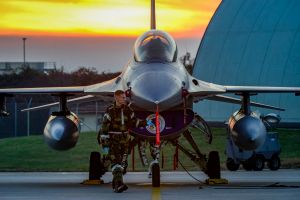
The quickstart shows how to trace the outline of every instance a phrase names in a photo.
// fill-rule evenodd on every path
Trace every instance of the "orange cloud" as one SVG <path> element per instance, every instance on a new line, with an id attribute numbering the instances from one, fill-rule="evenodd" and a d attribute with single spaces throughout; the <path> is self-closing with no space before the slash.
<path id="1" fill-rule="evenodd" d="M 150 23 L 150 0 L 132 0 L 128 1 L 118 0 L 67 0 L 62 1 L 58 0 L 10 0 L 10 1 L 0 1 L 0 11 L 1 15 L 0 22 L 0 35 L 69 35 L 74 35 L 97 36 L 101 35 L 118 36 L 136 36 L 149 29 Z M 186 4 L 186 1 L 178 0 L 157 0 L 157 28 L 181 37 L 189 37 L 193 34 L 202 33 L 221 0 L 198 1 L 196 2 L 192 1 Z"/>

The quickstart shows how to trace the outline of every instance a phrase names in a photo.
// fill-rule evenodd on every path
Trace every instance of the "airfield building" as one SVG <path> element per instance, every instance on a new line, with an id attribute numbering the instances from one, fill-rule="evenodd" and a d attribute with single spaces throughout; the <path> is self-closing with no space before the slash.
<path id="1" fill-rule="evenodd" d="M 8 62 L 0 62 L 0 75 L 7 74 L 17 73 L 17 74 L 21 72 L 24 67 L 24 63 L 22 62 L 10 62 L 6 61 Z M 25 67 L 28 67 L 35 70 L 46 73 L 52 70 L 55 70 L 56 68 L 56 63 L 54 62 L 26 62 Z"/>
<path id="2" fill-rule="evenodd" d="M 219 84 L 230 85 L 244 85 L 275 86 L 300 86 L 300 1 L 296 0 L 251 0 L 235 1 L 223 0 L 216 11 L 209 24 L 200 45 L 193 68 L 193 75 L 202 80 Z M 283 112 L 279 112 L 252 107 L 253 111 L 257 110 L 261 113 L 266 114 L 271 112 L 280 114 L 283 122 L 300 124 L 300 97 L 296 97 L 292 94 L 259 94 L 250 100 L 285 108 L 287 110 Z M 239 110 L 239 106 L 225 103 L 208 101 L 204 101 L 194 105 L 196 111 L 208 121 L 225 122 L 234 111 Z"/>

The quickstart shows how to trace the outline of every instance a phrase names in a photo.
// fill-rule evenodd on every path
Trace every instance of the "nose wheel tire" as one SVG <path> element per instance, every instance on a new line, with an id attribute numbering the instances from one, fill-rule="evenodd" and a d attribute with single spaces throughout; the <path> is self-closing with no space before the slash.
<path id="1" fill-rule="evenodd" d="M 217 151 L 211 151 L 209 154 L 208 160 L 207 163 L 207 174 L 210 179 L 220 179 L 221 175 L 220 174 L 220 160 L 219 155 Z"/>
<path id="2" fill-rule="evenodd" d="M 160 187 L 160 168 L 158 163 L 154 163 L 152 166 L 152 187 Z"/>

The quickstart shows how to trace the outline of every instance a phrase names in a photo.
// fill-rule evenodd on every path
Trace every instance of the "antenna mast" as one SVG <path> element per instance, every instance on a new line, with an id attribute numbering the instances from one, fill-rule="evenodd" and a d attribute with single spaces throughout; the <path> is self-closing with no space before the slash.
<path id="1" fill-rule="evenodd" d="M 154 29 L 155 31 L 156 27 L 156 23 L 155 8 L 155 0 L 151 0 L 151 29 Z"/>

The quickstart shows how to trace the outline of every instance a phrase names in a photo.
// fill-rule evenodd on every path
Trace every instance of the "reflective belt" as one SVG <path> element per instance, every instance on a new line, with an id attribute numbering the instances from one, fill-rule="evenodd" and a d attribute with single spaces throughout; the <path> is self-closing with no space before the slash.
<path id="1" fill-rule="evenodd" d="M 128 131 L 124 132 L 114 131 L 110 131 L 109 134 L 116 135 L 128 134 Z"/>
<path id="2" fill-rule="evenodd" d="M 110 138 L 109 135 L 103 134 L 99 136 L 101 137 L 99 138 L 104 139 L 109 139 Z"/>

